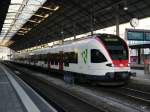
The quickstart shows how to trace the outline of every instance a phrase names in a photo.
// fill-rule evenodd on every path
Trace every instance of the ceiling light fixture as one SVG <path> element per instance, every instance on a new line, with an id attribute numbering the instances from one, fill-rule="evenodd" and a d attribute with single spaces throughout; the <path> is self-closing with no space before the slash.
<path id="1" fill-rule="evenodd" d="M 46 9 L 51 11 L 55 11 L 59 9 L 59 6 L 57 6 L 54 8 L 46 7 L 44 6 L 41 8 Z"/>
<path id="2" fill-rule="evenodd" d="M 29 31 L 35 26 L 40 23 L 44 20 L 51 14 L 57 10 L 59 9 L 59 7 L 58 5 L 50 4 L 48 8 L 46 5 L 46 7 L 42 5 L 48 0 L 11 0 L 11 3 L 9 7 L 8 12 L 6 15 L 6 19 L 5 19 L 2 30 L 0 34 L 0 37 L 2 40 L 11 39 L 15 34 L 19 35 L 23 35 Z M 36 15 L 36 13 L 39 9 L 39 8 L 48 10 L 50 10 L 40 14 L 39 11 Z M 7 42 L 5 41 L 2 43 L 4 44 Z M 32 17 L 32 16 L 35 16 L 33 20 Z M 30 26 L 31 23 L 32 26 Z M 53 7 L 55 8 L 50 8 Z M 27 26 L 26 24 L 27 22 Z M 38 18 L 35 18 L 36 17 Z M 29 23 L 29 26 L 28 24 Z"/>
<path id="3" fill-rule="evenodd" d="M 21 35 L 25 35 L 22 33 L 17 32 L 16 34 Z"/>
<path id="4" fill-rule="evenodd" d="M 128 10 L 127 3 L 127 1 L 126 0 L 124 2 L 124 6 L 123 8 L 126 12 Z"/>
<path id="5" fill-rule="evenodd" d="M 6 14 L 6 18 L 4 22 L 3 27 L 4 27 L 1 32 L 6 32 L 5 35 L 0 35 L 1 38 L 2 36 L 2 40 L 6 40 L 5 39 L 5 38 L 10 39 L 14 36 L 21 27 L 29 20 L 32 16 L 46 1 L 47 0 L 11 0 L 11 3 L 8 9 L 8 13 Z M 4 41 L 3 44 L 7 43 Z M 5 27 L 8 26 L 8 28 Z M 33 4 L 35 5 L 32 5 Z M 10 32 L 12 33 L 9 33 Z"/>

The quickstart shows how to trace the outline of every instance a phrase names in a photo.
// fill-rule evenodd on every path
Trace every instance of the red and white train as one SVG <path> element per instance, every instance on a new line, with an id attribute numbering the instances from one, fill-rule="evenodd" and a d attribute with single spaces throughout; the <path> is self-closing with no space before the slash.
<path id="1" fill-rule="evenodd" d="M 132 74 L 130 70 L 129 61 L 129 50 L 127 45 L 125 41 L 119 37 L 115 35 L 105 34 L 94 34 L 96 35 L 89 36 L 83 39 L 72 42 L 68 44 L 59 45 L 48 48 L 38 50 L 28 53 L 14 55 L 14 61 L 21 63 L 33 65 L 42 67 L 46 68 L 50 70 L 54 70 L 64 72 L 68 72 L 72 74 L 76 78 L 83 78 L 96 81 L 125 81 L 129 79 Z"/>

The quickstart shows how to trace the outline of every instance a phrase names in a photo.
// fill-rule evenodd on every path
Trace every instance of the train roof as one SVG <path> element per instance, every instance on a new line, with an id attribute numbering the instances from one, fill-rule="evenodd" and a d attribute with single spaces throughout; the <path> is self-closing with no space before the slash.
<path id="1" fill-rule="evenodd" d="M 62 48 L 75 46 L 83 44 L 81 45 L 86 44 L 91 40 L 89 39 L 93 39 L 97 37 L 98 36 L 100 36 L 102 38 L 108 36 L 115 36 L 117 35 L 109 34 L 102 34 L 98 33 L 98 34 L 89 35 L 75 40 L 71 41 L 67 42 L 69 41 L 64 42 L 64 44 L 61 44 L 57 45 L 59 44 L 46 48 L 39 49 L 31 52 L 31 54 L 43 54 L 48 53 L 50 49 L 56 49 L 54 50 L 61 49 L 62 46 Z M 88 41 L 85 41 L 86 40 Z"/>

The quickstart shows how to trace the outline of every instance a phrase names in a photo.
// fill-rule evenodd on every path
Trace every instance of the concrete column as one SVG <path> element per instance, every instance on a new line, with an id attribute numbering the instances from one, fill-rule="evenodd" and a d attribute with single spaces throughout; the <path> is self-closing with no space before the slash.
<path id="1" fill-rule="evenodd" d="M 142 49 L 138 48 L 138 64 L 140 64 L 141 60 L 141 50 Z"/>
<path id="2" fill-rule="evenodd" d="M 91 29 L 90 27 L 91 33 L 91 35 L 93 35 L 94 25 L 94 1 L 92 0 L 91 3 L 91 10 L 90 8 L 91 12 L 90 10 L 90 15 L 91 23 L 90 21 L 91 26 L 90 24 Z"/>
<path id="3" fill-rule="evenodd" d="M 74 22 L 73 27 L 74 40 L 76 40 L 76 24 Z"/>
<path id="4" fill-rule="evenodd" d="M 61 32 L 61 44 L 64 44 L 64 32 L 62 27 Z"/>
<path id="5" fill-rule="evenodd" d="M 120 35 L 119 31 L 120 33 L 119 28 L 119 23 L 120 25 L 119 21 L 120 23 L 119 18 L 120 20 L 119 15 L 119 6 L 116 6 L 115 18 L 116 20 L 116 35 L 120 36 L 118 35 Z"/>

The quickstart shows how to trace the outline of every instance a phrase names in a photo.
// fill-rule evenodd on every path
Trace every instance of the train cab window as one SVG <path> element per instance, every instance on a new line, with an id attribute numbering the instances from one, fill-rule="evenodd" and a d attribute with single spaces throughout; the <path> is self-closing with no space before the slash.
<path id="1" fill-rule="evenodd" d="M 107 61 L 107 59 L 105 57 L 99 50 L 95 49 L 91 49 L 91 63 L 99 63 Z"/>
<path id="2" fill-rule="evenodd" d="M 128 50 L 128 48 L 124 40 L 123 41 L 120 37 L 112 35 L 108 35 L 104 34 L 102 37 L 98 37 L 101 39 L 105 46 L 107 50 L 110 55 L 112 60 L 127 60 L 128 58 L 128 53 L 129 55 Z"/>

